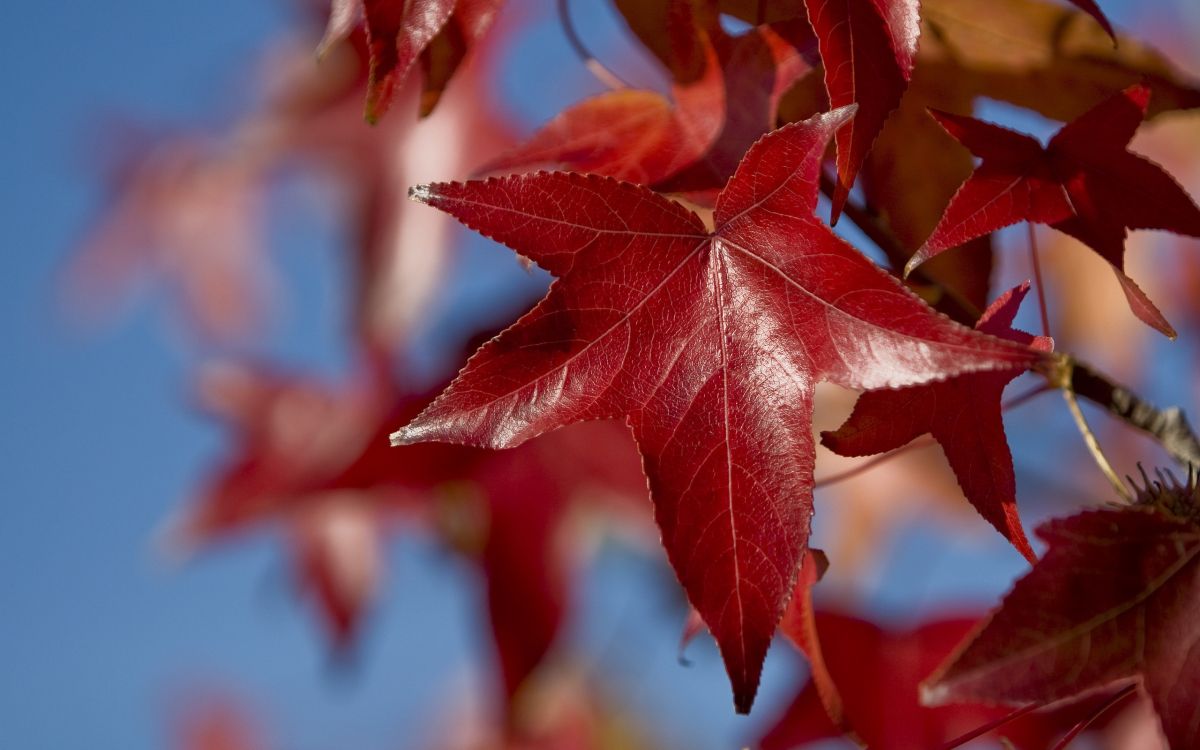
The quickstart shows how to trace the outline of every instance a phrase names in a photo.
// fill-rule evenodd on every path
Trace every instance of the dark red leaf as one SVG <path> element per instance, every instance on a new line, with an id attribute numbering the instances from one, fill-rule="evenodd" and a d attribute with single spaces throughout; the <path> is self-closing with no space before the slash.
<path id="1" fill-rule="evenodd" d="M 366 110 L 366 118 L 375 123 L 388 109 L 394 92 L 407 77 L 408 73 L 429 44 L 448 22 L 456 4 L 455 0 L 362 0 L 368 41 L 371 53 Z"/>
<path id="2" fill-rule="evenodd" d="M 374 124 L 386 113 L 395 94 L 407 78 L 416 62 L 420 62 L 424 76 L 420 113 L 423 117 L 431 112 L 471 46 L 478 42 L 487 31 L 504 0 L 360 0 L 370 55 L 365 117 Z M 326 33 L 319 49 L 324 52 L 340 37 L 349 32 L 355 19 L 355 9 L 342 0 L 334 0 Z"/>
<path id="3" fill-rule="evenodd" d="M 1193 487 L 1185 499 L 1190 516 L 1180 517 L 1163 505 L 1094 510 L 1045 524 L 1036 531 L 1051 546 L 1031 572 L 1018 581 L 988 622 L 955 653 L 923 689 L 925 702 L 984 701 L 1016 704 L 1054 701 L 1139 680 L 1155 707 L 1172 748 L 1188 748 L 1200 745 L 1200 649 L 1196 648 L 1196 624 L 1200 617 L 1200 535 Z"/>
<path id="4" fill-rule="evenodd" d="M 888 115 L 897 107 L 910 79 L 920 33 L 919 0 L 806 0 L 809 20 L 816 35 L 825 72 L 825 81 L 831 107 L 840 107 L 855 103 L 859 105 L 858 113 L 837 135 L 838 182 L 833 200 L 833 223 L 837 221 L 844 203 L 867 154 Z"/>
<path id="5" fill-rule="evenodd" d="M 910 630 L 893 631 L 854 616 L 818 609 L 815 620 L 829 672 L 844 702 L 845 726 L 832 722 L 824 709 L 817 682 L 809 679 L 759 741 L 760 750 L 789 750 L 854 732 L 853 742 L 877 750 L 934 749 L 1009 714 L 1011 709 L 966 702 L 932 708 L 919 705 L 918 684 L 978 625 L 979 617 L 948 617 L 926 622 Z M 992 738 L 1004 737 L 1021 750 L 1046 750 L 1078 721 L 1092 715 L 1109 697 L 1107 692 L 1094 698 L 1021 716 L 986 734 Z"/>
<path id="6" fill-rule="evenodd" d="M 828 560 L 822 551 L 810 548 L 806 553 L 800 568 L 794 592 L 781 620 L 780 629 L 806 657 L 809 664 L 810 678 L 827 717 L 844 733 L 853 733 L 846 719 L 842 698 L 825 660 L 818 632 L 812 589 L 824 575 L 829 565 Z"/>
<path id="7" fill-rule="evenodd" d="M 1014 470 L 1001 416 L 1001 398 L 1004 389 L 1019 371 L 965 374 L 943 382 L 894 390 L 871 391 L 861 396 L 848 420 L 836 431 L 822 432 L 822 444 L 843 456 L 862 456 L 891 451 L 928 432 L 939 442 L 966 496 L 975 508 L 1032 563 L 1036 559 L 1023 530 L 1016 507 Z M 1052 341 L 1012 329 L 1012 321 L 1030 287 L 1028 281 L 999 297 L 976 323 L 977 330 L 1028 345 L 1042 351 L 1052 351 Z"/>
<path id="8" fill-rule="evenodd" d="M 947 130 L 983 161 L 955 195 L 933 234 L 909 262 L 906 271 L 948 249 L 1016 222 L 1027 221 L 1047 224 L 1079 239 L 1110 263 L 1136 316 L 1173 339 L 1175 332 L 1156 307 L 1124 272 L 1124 242 L 1128 229 L 1159 229 L 1200 237 L 1200 210 L 1174 179 L 1158 165 L 1125 149 L 1145 114 L 1149 96 L 1146 86 L 1134 86 L 1112 97 L 1065 126 L 1043 147 L 1031 137 L 975 119 L 943 113 L 933 113 Z"/>
<path id="9" fill-rule="evenodd" d="M 809 532 L 814 450 L 811 433 L 812 388 L 822 379 L 853 388 L 899 387 L 971 371 L 1025 368 L 1040 355 L 1026 347 L 977 333 L 940 316 L 813 218 L 821 156 L 830 137 L 852 114 L 846 108 L 776 131 L 753 146 L 717 200 L 712 233 L 696 215 L 648 189 L 593 175 L 544 173 L 415 187 L 411 195 L 516 250 L 560 278 L 544 300 L 512 327 L 482 347 L 450 386 L 420 416 L 392 436 L 397 445 L 433 440 L 504 449 L 571 422 L 624 415 L 634 428 L 669 557 L 690 599 L 716 638 L 733 682 L 737 709 L 750 710 L 765 654 L 792 587 Z"/>

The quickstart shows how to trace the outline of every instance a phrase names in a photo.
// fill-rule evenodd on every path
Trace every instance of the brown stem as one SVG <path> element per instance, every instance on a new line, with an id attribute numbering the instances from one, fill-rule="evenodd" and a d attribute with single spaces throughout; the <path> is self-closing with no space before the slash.
<path id="1" fill-rule="evenodd" d="M 1102 450 L 1096 437 L 1090 428 L 1079 406 L 1073 390 L 1069 387 L 1064 387 L 1062 392 L 1071 414 L 1083 439 L 1097 466 L 1109 481 L 1116 493 L 1126 502 L 1132 502 L 1132 496 L 1130 491 L 1121 480 Z"/>
<path id="2" fill-rule="evenodd" d="M 1120 497 L 1127 503 L 1133 500 L 1131 492 L 1120 479 L 1101 448 L 1078 403 L 1073 385 L 1074 372 L 1076 365 L 1075 359 L 1068 354 L 1056 352 L 1046 357 L 1039 365 L 1039 370 L 1046 378 L 1049 384 L 1060 390 L 1079 431 L 1096 464 Z"/>
<path id="3" fill-rule="evenodd" d="M 915 449 L 934 446 L 937 442 L 932 438 L 925 438 L 916 440 L 870 459 L 848 470 L 819 479 L 814 482 L 813 489 L 823 488 L 855 477 L 899 455 Z"/>
<path id="4" fill-rule="evenodd" d="M 1174 459 L 1187 468 L 1200 468 L 1200 441 L 1190 425 L 1183 411 L 1178 407 L 1161 409 L 1146 401 L 1125 387 L 1113 381 L 1084 364 L 1077 363 L 1072 371 L 1071 386 L 1076 394 L 1103 407 L 1111 414 L 1133 427 L 1146 433 L 1156 440 Z"/>

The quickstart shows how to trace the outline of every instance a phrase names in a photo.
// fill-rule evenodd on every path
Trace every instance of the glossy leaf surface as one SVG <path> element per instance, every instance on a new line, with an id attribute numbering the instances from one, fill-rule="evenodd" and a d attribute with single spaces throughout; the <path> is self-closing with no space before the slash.
<path id="1" fill-rule="evenodd" d="M 668 555 L 691 600 L 716 638 L 731 678 L 738 710 L 750 710 L 766 650 L 794 583 L 811 524 L 813 452 L 811 417 L 813 386 L 822 379 L 853 388 L 899 387 L 971 371 L 1022 369 L 1039 355 L 1026 347 L 974 332 L 937 314 L 814 219 L 819 163 L 829 138 L 852 114 L 843 109 L 773 132 L 753 147 L 717 200 L 712 233 L 695 214 L 645 188 L 595 176 L 549 173 L 415 187 L 412 195 L 523 254 L 559 278 L 545 299 L 513 326 L 481 348 L 446 391 L 424 412 L 392 437 L 397 445 L 433 440 L 504 449 L 571 422 L 625 415 L 639 445 Z"/>

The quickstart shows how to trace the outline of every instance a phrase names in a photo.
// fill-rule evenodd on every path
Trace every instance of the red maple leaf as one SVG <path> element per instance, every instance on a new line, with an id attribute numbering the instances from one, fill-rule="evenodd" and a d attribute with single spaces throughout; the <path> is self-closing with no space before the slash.
<path id="1" fill-rule="evenodd" d="M 565 110 L 523 144 L 485 167 L 483 171 L 512 171 L 532 166 L 553 165 L 650 185 L 666 191 L 706 191 L 719 189 L 733 172 L 745 151 L 775 124 L 780 96 L 808 68 L 794 48 L 769 28 L 759 27 L 732 38 L 715 25 L 694 29 L 701 46 L 703 63 L 699 76 L 673 83 L 674 108 L 655 91 L 621 90 L 601 94 Z"/>
<path id="2" fill-rule="evenodd" d="M 822 432 L 822 444 L 842 456 L 864 456 L 896 449 L 925 433 L 931 433 L 940 444 L 967 498 L 975 508 L 1031 562 L 1037 560 L 1023 530 L 1016 507 L 1014 470 L 1001 416 L 1001 398 L 1005 386 L 1020 374 L 1016 371 L 965 374 L 943 382 L 894 390 L 871 391 L 860 396 L 850 417 L 837 431 Z M 978 321 L 975 329 L 1045 351 L 1052 350 L 1052 341 L 1013 329 L 1011 324 L 1030 286 L 1027 282 L 998 297 Z"/>
<path id="3" fill-rule="evenodd" d="M 1141 84 L 1120 92 L 1061 128 L 1044 147 L 1032 137 L 972 118 L 934 111 L 934 118 L 983 162 L 960 188 L 924 246 L 908 261 L 906 272 L 946 250 L 1019 221 L 1043 222 L 1080 240 L 1111 264 L 1133 312 L 1149 325 L 1173 338 L 1175 331 L 1141 289 L 1124 272 L 1124 242 L 1128 229 L 1159 229 L 1200 237 L 1200 209 L 1169 174 L 1152 162 L 1128 151 L 1126 147 L 1145 115 L 1151 90 Z"/>
<path id="4" fill-rule="evenodd" d="M 911 77 L 920 33 L 919 0 L 805 0 L 809 20 L 816 35 L 825 73 L 825 83 L 831 107 L 839 107 L 855 103 L 859 106 L 856 117 L 837 133 L 837 159 L 838 179 L 833 200 L 833 219 L 835 223 L 866 156 L 889 114 L 897 107 Z"/>
<path id="5" fill-rule="evenodd" d="M 429 444 L 394 450 L 387 445 L 388 427 L 415 416 L 431 397 L 400 392 L 381 381 L 368 379 L 343 390 L 255 369 L 227 367 L 211 371 L 203 384 L 206 404 L 233 424 L 240 445 L 217 471 L 175 530 L 174 540 L 192 548 L 270 524 L 282 526 L 293 548 L 297 577 L 305 594 L 313 598 L 338 650 L 352 646 L 383 571 L 383 537 L 403 521 L 434 526 L 447 542 L 478 563 L 486 581 L 486 594 L 504 694 L 511 697 L 547 654 L 562 626 L 569 602 L 569 578 L 574 562 L 562 537 L 567 512 L 579 497 L 593 497 L 603 509 L 639 512 L 645 484 L 624 427 L 610 422 L 581 425 L 513 451 L 496 453 L 458 446 Z"/>
<path id="6" fill-rule="evenodd" d="M 507 121 L 496 110 L 484 81 L 486 65 L 466 65 L 436 114 L 420 121 L 398 118 L 369 129 L 362 127 L 360 99 L 368 65 L 364 34 L 357 32 L 323 65 L 315 66 L 308 52 L 296 47 L 268 56 L 261 66 L 270 80 L 268 101 L 221 134 L 179 133 L 151 139 L 147 133 L 123 128 L 112 136 L 129 147 L 117 149 L 110 190 L 114 196 L 66 269 L 67 303 L 79 307 L 89 323 L 129 295 L 144 277 L 172 285 L 171 303 L 180 306 L 197 331 L 222 343 L 265 330 L 262 320 L 280 280 L 266 244 L 267 207 L 280 180 L 302 175 L 334 188 L 350 245 L 344 255 L 352 266 L 354 316 L 364 349 L 382 352 L 402 349 L 425 318 L 462 231 L 452 220 L 401 200 L 406 189 L 419 177 L 457 178 L 511 144 Z M 417 99 L 415 85 L 400 92 L 406 102 Z"/>
<path id="7" fill-rule="evenodd" d="M 490 27 L 504 0 L 332 0 L 327 29 L 319 47 L 321 54 L 350 33 L 361 16 L 366 33 L 370 57 L 365 115 L 368 121 L 374 123 L 385 114 L 393 98 L 418 62 L 425 72 L 419 113 L 424 116 L 432 112 L 448 82 L 471 47 L 480 40 Z"/>
<path id="8" fill-rule="evenodd" d="M 786 750 L 852 733 L 856 742 L 878 750 L 902 750 L 939 747 L 1012 713 L 1008 708 L 969 703 L 929 708 L 919 704 L 918 686 L 980 621 L 978 616 L 941 617 L 907 630 L 891 630 L 855 616 L 828 610 L 818 610 L 815 617 L 829 677 L 841 696 L 842 720 L 830 719 L 819 680 L 808 680 L 758 742 L 761 750 Z M 1045 750 L 1058 737 L 1108 703 L 1107 695 L 1021 716 L 992 731 L 991 737 L 1004 737 L 1023 750 Z M 785 619 L 783 630 L 794 640 L 798 640 Z"/>
<path id="9" fill-rule="evenodd" d="M 712 233 L 696 214 L 646 188 L 592 175 L 544 173 L 414 187 L 411 194 L 530 258 L 560 279 L 533 311 L 477 352 L 452 384 L 416 419 L 392 436 L 396 445 L 436 440 L 503 449 L 568 423 L 625 415 L 641 451 L 667 553 L 690 599 L 716 638 L 732 680 L 737 710 L 750 710 L 765 654 L 792 587 L 810 530 L 814 451 L 811 429 L 813 389 L 820 379 L 855 388 L 899 387 L 976 370 L 1024 368 L 1040 356 L 1032 349 L 974 332 L 939 315 L 814 218 L 820 160 L 829 138 L 853 113 L 844 108 L 774 132 L 752 147 L 716 202 Z"/>
<path id="10" fill-rule="evenodd" d="M 531 136 L 527 141 L 503 154 L 479 171 L 516 171 L 530 166 L 555 165 L 645 184 L 656 183 L 698 160 L 713 143 L 721 131 L 725 118 L 726 90 L 720 62 L 712 45 L 705 44 L 703 73 L 695 80 L 673 83 L 674 106 L 657 92 L 635 89 L 622 89 L 601 94 L 569 107 Z"/>
<path id="11" fill-rule="evenodd" d="M 980 630 L 964 643 L 922 690 L 925 702 L 980 701 L 1018 704 L 1051 702 L 1108 687 L 1139 682 L 1157 710 L 1165 736 L 1173 749 L 1200 746 L 1200 650 L 1197 646 L 1196 624 L 1200 615 L 1200 526 L 1195 485 L 1161 489 L 1158 494 L 1142 491 L 1142 505 L 1127 508 L 1092 510 L 1044 524 L 1036 532 L 1051 546 L 1032 571 L 1020 580 Z"/>

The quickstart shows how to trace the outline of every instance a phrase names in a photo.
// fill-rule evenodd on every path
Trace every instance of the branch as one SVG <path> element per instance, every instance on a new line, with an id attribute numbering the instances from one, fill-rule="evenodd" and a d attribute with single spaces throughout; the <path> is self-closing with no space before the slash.
<path id="1" fill-rule="evenodd" d="M 1133 427 L 1151 436 L 1177 461 L 1185 467 L 1200 467 L 1200 442 L 1180 407 L 1160 409 L 1123 386 L 1114 382 L 1086 365 L 1077 363 L 1071 376 L 1071 386 L 1075 393 L 1104 408 L 1111 414 Z"/>

